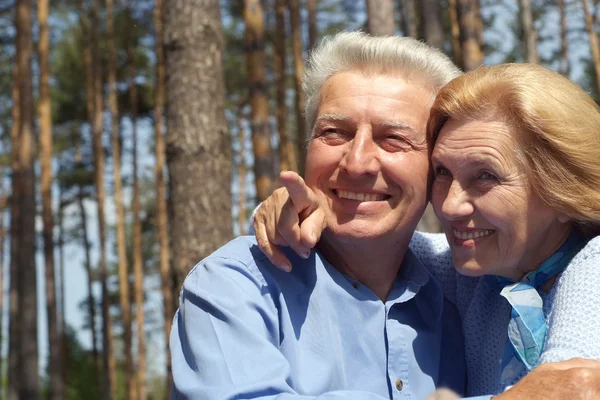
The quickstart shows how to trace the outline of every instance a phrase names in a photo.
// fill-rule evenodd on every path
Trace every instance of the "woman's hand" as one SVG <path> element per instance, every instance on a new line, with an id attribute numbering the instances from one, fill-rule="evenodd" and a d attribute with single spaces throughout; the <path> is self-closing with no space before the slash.
<path id="1" fill-rule="evenodd" d="M 318 196 L 307 186 L 302 178 L 297 173 L 290 171 L 285 171 L 280 174 L 280 181 L 283 187 L 278 189 L 268 198 L 260 206 L 254 218 L 254 227 L 258 245 L 271 262 L 281 269 L 290 272 L 292 267 L 290 261 L 277 246 L 289 246 L 301 257 L 308 258 L 311 250 L 319 240 L 322 232 L 326 228 L 324 211 L 319 207 Z"/>

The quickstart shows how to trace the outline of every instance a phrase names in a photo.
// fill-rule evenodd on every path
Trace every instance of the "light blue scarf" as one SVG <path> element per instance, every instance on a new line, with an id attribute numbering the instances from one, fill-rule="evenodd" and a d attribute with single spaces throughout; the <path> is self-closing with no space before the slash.
<path id="1" fill-rule="evenodd" d="M 507 299 L 512 307 L 510 320 L 508 326 L 508 340 L 506 344 L 502 362 L 501 383 L 510 385 L 519 375 L 524 365 L 529 371 L 537 366 L 544 346 L 547 327 L 543 310 L 543 299 L 546 295 L 540 289 L 546 282 L 562 272 L 571 260 L 585 245 L 585 241 L 577 233 L 573 233 L 564 244 L 535 270 L 529 273 L 519 282 L 500 276 L 486 276 L 488 283 L 494 288 L 500 291 L 500 295 Z"/>

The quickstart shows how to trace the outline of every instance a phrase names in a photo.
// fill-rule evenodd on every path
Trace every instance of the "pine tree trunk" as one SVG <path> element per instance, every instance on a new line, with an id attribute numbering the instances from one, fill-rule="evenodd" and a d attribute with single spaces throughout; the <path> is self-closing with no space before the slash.
<path id="1" fill-rule="evenodd" d="M 93 285 L 94 275 L 92 270 L 91 253 L 91 245 L 89 240 L 88 227 L 88 220 L 87 213 L 84 206 L 84 201 L 85 197 L 83 184 L 79 183 L 77 190 L 77 203 L 79 211 L 81 224 L 82 242 L 85 259 L 84 265 L 87 277 L 88 303 L 88 311 L 90 324 L 92 348 L 92 358 L 94 363 L 94 367 L 99 373 L 100 369 L 99 353 L 97 345 L 98 341 L 97 336 L 95 299 L 93 293 Z M 73 144 L 75 151 L 75 160 L 78 170 L 83 171 L 84 169 L 79 139 L 80 131 L 80 126 L 76 123 L 73 128 Z M 100 374 L 96 372 L 97 384 L 100 389 L 102 382 Z"/>
<path id="2" fill-rule="evenodd" d="M 458 4 L 461 39 L 461 43 L 463 58 L 462 66 L 465 71 L 469 71 L 475 69 L 483 63 L 483 52 L 480 45 L 480 40 L 479 25 L 481 23 L 478 4 L 478 0 L 458 0 Z"/>
<path id="3" fill-rule="evenodd" d="M 3 330 L 4 326 L 4 307 L 5 285 L 4 277 L 5 275 L 5 266 L 4 262 L 5 256 L 5 243 L 6 234 L 5 217 L 7 202 L 7 197 L 3 189 L 0 199 L 0 349 L 2 349 L 4 344 Z M 4 385 L 0 385 L 0 399 L 4 399 Z M 4 372 L 4 360 L 0 358 L 0 369 Z M 4 179 L 4 170 L 0 175 Z"/>
<path id="4" fill-rule="evenodd" d="M 445 40 L 443 26 L 441 16 L 441 6 L 439 0 L 420 0 L 421 10 L 421 22 L 423 37 L 428 44 L 439 49 L 443 49 Z"/>
<path id="5" fill-rule="evenodd" d="M 451 26 L 452 44 L 454 62 L 460 67 L 462 68 L 462 64 L 463 58 L 461 45 L 460 40 L 460 27 L 458 15 L 457 0 L 448 0 L 448 8 Z"/>
<path id="6" fill-rule="evenodd" d="M 246 58 L 251 110 L 251 123 L 254 158 L 254 169 L 257 201 L 261 202 L 267 198 L 271 192 L 273 184 L 272 173 L 272 159 L 268 118 L 268 104 L 265 77 L 266 73 L 264 47 L 264 16 L 260 0 L 244 0 L 245 39 Z"/>
<path id="7" fill-rule="evenodd" d="M 244 116 L 243 113 L 243 109 L 246 105 L 245 102 L 241 102 L 238 107 L 236 118 L 237 119 L 238 139 L 240 149 L 239 152 L 239 160 L 237 173 L 238 177 L 238 217 L 239 235 L 245 235 L 246 231 L 245 227 L 247 222 L 246 211 L 246 161 L 245 157 L 246 145 L 245 147 L 246 139 L 245 131 L 243 125 Z"/>
<path id="8" fill-rule="evenodd" d="M 103 355 L 104 383 L 104 399 L 116 398 L 116 364 L 113 352 L 112 321 L 109 311 L 110 302 L 107 284 L 108 274 L 106 259 L 106 224 L 104 207 L 105 203 L 105 192 L 104 173 L 105 169 L 104 150 L 102 141 L 103 129 L 103 88 L 100 52 L 100 22 L 99 18 L 100 6 L 100 0 L 94 0 L 92 10 L 91 49 L 94 71 L 93 76 L 94 98 L 94 114 L 92 127 L 93 136 L 94 181 L 96 189 L 97 214 L 99 231 L 100 255 L 99 263 L 102 298 Z"/>
<path id="9" fill-rule="evenodd" d="M 298 171 L 295 148 L 289 136 L 288 121 L 288 112 L 286 102 L 287 61 L 286 34 L 286 4 L 285 0 L 276 0 L 276 15 L 274 65 L 276 80 L 276 98 L 277 104 L 276 113 L 279 138 L 279 150 L 280 170 L 287 170 Z"/>
<path id="10" fill-rule="evenodd" d="M 316 19 L 317 13 L 317 0 L 307 0 L 308 20 L 308 28 L 309 34 L 308 51 L 314 48 L 316 44 L 318 36 L 317 17 Z M 277 9 L 279 6 L 280 1 L 278 1 Z M 284 3 L 280 6 L 284 8 Z"/>
<path id="11" fill-rule="evenodd" d="M 534 24 L 530 0 L 520 0 L 520 7 L 521 19 L 523 34 L 523 40 L 525 51 L 526 61 L 530 63 L 539 63 L 539 58 L 537 50 L 537 33 Z"/>
<path id="12" fill-rule="evenodd" d="M 55 276 L 52 197 L 52 154 L 53 150 L 52 129 L 51 100 L 49 81 L 49 55 L 48 0 L 38 0 L 37 12 L 39 31 L 38 58 L 40 82 L 39 89 L 39 102 L 38 106 L 40 130 L 40 153 L 42 210 L 45 272 L 46 306 L 47 318 L 49 362 L 53 368 L 49 368 L 48 395 L 49 400 L 62 400 L 65 395 L 65 386 L 63 368 L 62 338 L 58 315 Z"/>
<path id="13" fill-rule="evenodd" d="M 163 310 L 166 359 L 166 394 L 171 392 L 172 382 L 170 350 L 168 345 L 174 306 L 172 292 L 175 288 L 172 280 L 172 272 L 170 264 L 170 246 L 168 234 L 168 223 L 165 176 L 165 145 L 164 132 L 165 84 L 165 58 L 163 42 L 164 35 L 163 30 L 164 6 L 163 0 L 156 0 L 154 9 L 156 67 L 155 104 L 154 112 L 155 128 L 155 150 L 156 154 L 155 167 L 156 201 L 156 219 L 157 239 L 159 246 L 159 261 L 161 280 L 161 291 L 163 298 Z"/>
<path id="14" fill-rule="evenodd" d="M 17 0 L 16 39 L 17 49 L 16 62 L 18 70 L 20 124 L 18 138 L 12 145 L 17 147 L 16 155 L 19 167 L 13 171 L 13 207 L 15 219 L 10 224 L 19 224 L 18 235 L 11 237 L 15 245 L 13 256 L 17 272 L 16 276 L 19 318 L 10 322 L 18 324 L 17 332 L 19 343 L 17 347 L 18 354 L 18 365 L 17 372 L 20 376 L 18 384 L 18 395 L 20 399 L 38 399 L 40 395 L 40 385 L 38 373 L 37 310 L 37 294 L 35 252 L 35 216 L 36 212 L 35 201 L 35 184 L 34 161 L 35 147 L 33 131 L 34 108 L 32 76 L 32 64 L 33 50 L 31 0 Z"/>
<path id="15" fill-rule="evenodd" d="M 397 30 L 395 19 L 394 4 L 393 0 L 366 0 L 367 16 L 367 22 L 369 33 L 373 36 L 390 36 L 395 34 Z"/>
<path id="16" fill-rule="evenodd" d="M 294 63 L 294 70 L 295 74 L 294 78 L 295 94 L 296 121 L 297 127 L 296 132 L 298 169 L 301 175 L 304 173 L 304 168 L 306 152 L 307 136 L 307 129 L 304 114 L 305 101 L 302 86 L 302 79 L 304 72 L 304 68 L 303 51 L 299 5 L 297 0 L 288 0 L 288 5 L 290 16 L 292 35 L 292 47 Z"/>
<path id="17" fill-rule="evenodd" d="M 19 398 L 18 389 L 20 385 L 19 366 L 19 352 L 20 340 L 18 334 L 19 309 L 18 298 L 19 289 L 18 285 L 19 279 L 18 274 L 19 274 L 17 258 L 19 249 L 17 241 L 15 239 L 19 237 L 21 227 L 18 222 L 20 218 L 20 213 L 19 204 L 16 200 L 19 196 L 15 173 L 19 170 L 18 157 L 18 147 L 13 145 L 11 147 L 12 192 L 10 199 L 10 217 L 11 221 L 10 226 L 10 258 L 9 271 L 10 275 L 9 286 L 9 329 L 8 366 L 7 375 L 8 385 L 7 400 L 16 400 Z M 18 64 L 13 67 L 12 103 L 13 105 L 11 112 L 12 119 L 11 134 L 11 143 L 18 143 L 20 127 L 20 114 L 19 77 Z M 20 49 L 16 48 L 16 57 Z"/>
<path id="18" fill-rule="evenodd" d="M 592 22 L 592 17 L 588 7 L 587 0 L 582 0 L 583 7 L 586 26 L 588 33 L 592 56 L 595 71 L 596 75 L 596 79 L 599 93 L 600 93 L 600 50 L 597 36 L 594 30 Z"/>
<path id="19" fill-rule="evenodd" d="M 565 0 L 558 0 L 557 3 L 559 13 L 560 23 L 560 55 L 559 72 L 568 78 L 570 74 L 571 69 L 569 57 L 569 45 L 567 35 L 567 26 L 565 4 Z"/>
<path id="20" fill-rule="evenodd" d="M 63 184 L 59 181 L 59 188 L 58 199 L 59 207 L 57 215 L 58 235 L 58 240 L 57 244 L 58 248 L 59 283 L 59 300 L 60 298 L 59 324 L 61 327 L 61 348 L 63 364 L 62 368 L 63 376 L 63 381 L 67 386 L 68 380 L 68 372 L 69 366 L 67 334 L 66 319 L 65 281 L 65 275 L 64 238 L 64 227 L 63 223 L 64 217 L 64 191 Z"/>
<path id="21" fill-rule="evenodd" d="M 404 36 L 416 38 L 418 37 L 418 23 L 416 13 L 416 9 L 415 0 L 400 0 L 400 12 L 402 24 L 402 28 Z"/>
<path id="22" fill-rule="evenodd" d="M 108 53 L 108 71 L 109 105 L 111 116 L 111 143 L 113 154 L 114 198 L 117 216 L 116 233 L 118 259 L 119 297 L 122 316 L 125 359 L 125 376 L 127 387 L 127 398 L 131 400 L 136 399 L 136 381 L 132 353 L 132 333 L 131 310 L 129 287 L 129 269 L 127 257 L 127 246 L 125 232 L 125 213 L 123 203 L 121 169 L 121 156 L 118 107 L 116 81 L 116 51 L 113 22 L 113 0 L 106 0 L 106 21 Z"/>
<path id="23" fill-rule="evenodd" d="M 132 154 L 133 192 L 132 210 L 133 214 L 133 245 L 134 291 L 136 307 L 137 337 L 137 397 L 138 400 L 146 400 L 147 395 L 146 380 L 146 350 L 144 330 L 145 315 L 144 314 L 144 295 L 142 237 L 142 225 L 140 217 L 140 192 L 138 174 L 138 146 L 137 127 L 138 97 L 135 79 L 136 75 L 135 56 L 135 44 L 130 30 L 128 28 L 128 42 L 127 55 L 128 53 L 129 90 L 132 130 L 132 139 L 133 145 Z M 130 7 L 130 15 L 133 15 Z"/>
<path id="24" fill-rule="evenodd" d="M 176 287 L 180 288 L 185 277 L 194 264 L 228 241 L 232 237 L 231 194 L 231 143 L 224 114 L 225 94 L 222 57 L 224 45 L 219 0 L 171 0 L 165 18 L 167 90 L 167 161 L 170 177 L 169 183 L 170 189 L 169 204 L 172 217 L 171 236 L 174 267 L 176 275 Z"/>

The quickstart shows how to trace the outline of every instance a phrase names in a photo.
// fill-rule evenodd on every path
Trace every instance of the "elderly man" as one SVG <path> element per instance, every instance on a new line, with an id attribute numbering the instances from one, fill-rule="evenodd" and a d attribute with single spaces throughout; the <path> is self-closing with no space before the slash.
<path id="1" fill-rule="evenodd" d="M 443 299 L 441 288 L 407 246 L 427 203 L 428 151 L 424 129 L 436 91 L 460 72 L 443 54 L 409 38 L 371 38 L 361 33 L 343 33 L 326 42 L 313 55 L 305 77 L 307 119 L 313 133 L 307 151 L 305 180 L 325 204 L 327 228 L 316 251 L 300 257 L 288 250 L 285 257 L 276 249 L 262 246 L 279 265 L 292 273 L 281 272 L 261 251 L 252 237 L 237 238 L 198 264 L 185 280 L 171 336 L 175 399 L 423 399 L 441 385 L 463 393 L 466 379 L 459 318 L 454 307 Z M 526 379 L 498 398 L 514 399 L 527 398 L 577 398 L 567 388 L 555 386 L 545 396 L 540 384 L 554 378 L 558 384 L 572 378 L 587 362 L 575 362 L 532 372 Z M 582 382 L 587 390 L 597 381 Z M 532 388 L 538 391 L 535 395 L 528 397 Z"/>

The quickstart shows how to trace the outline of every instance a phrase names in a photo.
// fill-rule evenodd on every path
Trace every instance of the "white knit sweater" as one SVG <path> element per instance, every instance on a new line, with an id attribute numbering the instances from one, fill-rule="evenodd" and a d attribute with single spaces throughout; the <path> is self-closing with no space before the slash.
<path id="1" fill-rule="evenodd" d="M 510 307 L 507 301 L 488 286 L 485 279 L 462 276 L 454 270 L 448 243 L 443 234 L 428 234 L 416 232 L 412 239 L 410 247 L 440 282 L 448 299 L 456 305 L 463 321 L 468 379 L 468 396 L 474 396 L 501 393 L 506 388 L 499 382 L 501 361 L 507 338 L 507 328 L 510 315 Z M 600 236 L 592 240 L 576 255 L 556 281 L 553 287 L 544 300 L 544 312 L 548 327 L 544 349 L 541 358 L 541 363 L 559 361 L 577 357 L 600 359 Z M 524 376 L 527 372 L 524 367 L 522 373 L 511 385 Z"/>

